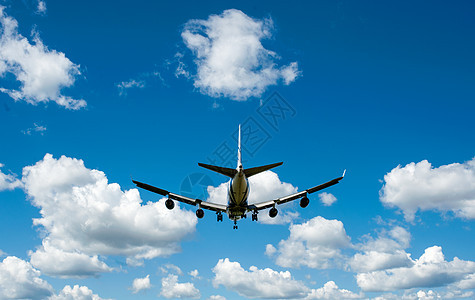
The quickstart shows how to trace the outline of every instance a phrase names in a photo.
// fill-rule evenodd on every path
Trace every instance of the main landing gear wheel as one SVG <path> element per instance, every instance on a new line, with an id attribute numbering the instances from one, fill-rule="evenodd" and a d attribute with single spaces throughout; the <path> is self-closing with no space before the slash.
<path id="1" fill-rule="evenodd" d="M 256 212 L 252 214 L 252 221 L 258 221 L 258 217 L 257 212 Z"/>
<path id="2" fill-rule="evenodd" d="M 221 212 L 217 212 L 217 222 L 222 222 L 223 220 L 223 216 Z"/>

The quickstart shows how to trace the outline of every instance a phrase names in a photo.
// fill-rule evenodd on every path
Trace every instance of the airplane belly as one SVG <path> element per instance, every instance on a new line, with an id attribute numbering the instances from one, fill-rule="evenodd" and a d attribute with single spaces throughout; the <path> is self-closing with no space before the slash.
<path id="1" fill-rule="evenodd" d="M 244 216 L 247 210 L 247 200 L 249 192 L 249 186 L 247 180 L 243 177 L 239 178 L 234 178 L 230 183 L 228 194 L 229 201 L 228 210 L 228 214 L 231 219 L 238 219 Z"/>

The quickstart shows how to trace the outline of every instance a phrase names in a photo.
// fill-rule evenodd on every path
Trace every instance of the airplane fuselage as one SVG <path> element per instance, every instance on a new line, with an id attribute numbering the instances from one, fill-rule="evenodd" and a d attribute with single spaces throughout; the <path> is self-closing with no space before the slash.
<path id="1" fill-rule="evenodd" d="M 228 217 L 232 220 L 238 220 L 245 216 L 247 211 L 248 206 L 247 201 L 249 193 L 249 183 L 243 171 L 242 166 L 241 166 L 236 170 L 238 171 L 233 178 L 229 181 L 228 196 L 228 207 L 227 211 Z"/>

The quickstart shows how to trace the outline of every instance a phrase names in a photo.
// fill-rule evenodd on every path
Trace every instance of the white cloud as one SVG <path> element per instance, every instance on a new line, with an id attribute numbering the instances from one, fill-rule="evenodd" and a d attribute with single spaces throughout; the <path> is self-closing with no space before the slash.
<path id="1" fill-rule="evenodd" d="M 219 295 L 213 295 L 209 297 L 208 300 L 225 300 L 227 299 L 223 296 Z"/>
<path id="2" fill-rule="evenodd" d="M 38 299 L 61 300 L 101 300 L 101 298 L 91 290 L 85 286 L 81 286 L 76 285 L 72 288 L 67 284 L 59 294 L 55 294 L 51 285 L 46 281 L 40 278 L 41 272 L 33 267 L 30 263 L 13 256 L 7 256 L 0 264 L 0 299 Z"/>
<path id="3" fill-rule="evenodd" d="M 40 134 L 40 135 L 44 135 L 44 132 L 48 129 L 45 126 L 39 125 L 36 123 L 35 122 L 32 128 L 25 129 L 27 130 L 22 130 L 22 133 L 26 135 L 31 135 L 31 134 L 36 132 Z"/>
<path id="4" fill-rule="evenodd" d="M 349 264 L 352 270 L 359 272 L 366 272 L 389 269 L 399 267 L 409 267 L 413 265 L 410 255 L 403 250 L 408 247 L 411 236 L 407 230 L 399 226 L 395 226 L 389 231 L 384 230 L 379 233 L 378 239 L 374 239 L 368 235 L 364 243 L 354 246 L 364 253 L 357 253 L 350 259 Z"/>
<path id="5" fill-rule="evenodd" d="M 473 292 L 449 291 L 443 292 L 439 292 L 431 290 L 426 291 L 422 290 L 415 292 L 411 288 L 411 290 L 406 291 L 401 295 L 397 295 L 390 293 L 384 294 L 380 296 L 374 298 L 374 300 L 396 300 L 400 299 L 407 300 L 422 300 L 445 299 L 460 299 L 473 297 Z"/>
<path id="6" fill-rule="evenodd" d="M 426 160 L 416 163 L 412 163 L 408 164 L 404 167 L 398 166 L 384 176 L 385 183 L 380 192 L 380 201 L 384 204 L 390 207 L 399 207 L 403 212 L 406 220 L 413 221 L 418 210 L 424 211 L 431 210 L 436 210 L 442 212 L 453 212 L 458 217 L 470 219 L 475 219 L 475 158 L 462 164 L 456 163 L 445 165 L 435 168 Z"/>
<path id="7" fill-rule="evenodd" d="M 275 299 L 290 298 L 301 298 L 307 295 L 309 289 L 300 281 L 293 279 L 289 271 L 278 272 L 269 268 L 263 269 L 259 269 L 255 266 L 251 266 L 248 271 L 244 270 L 238 262 L 232 262 L 227 259 L 220 259 L 217 264 L 213 269 L 215 276 L 213 280 L 213 285 L 217 288 L 220 284 L 228 289 L 237 292 L 241 297 L 256 298 L 271 298 Z"/>
<path id="8" fill-rule="evenodd" d="M 172 274 L 181 275 L 183 274 L 182 270 L 177 266 L 173 264 L 169 263 L 167 264 L 166 264 L 161 267 L 160 268 L 161 272 L 165 274 L 172 273 Z"/>
<path id="9" fill-rule="evenodd" d="M 47 9 L 46 4 L 47 3 L 43 0 L 38 0 L 37 11 L 38 14 L 45 14 Z"/>
<path id="10" fill-rule="evenodd" d="M 193 283 L 178 283 L 178 275 L 169 274 L 168 276 L 162 279 L 162 287 L 160 295 L 168 299 L 173 298 L 190 298 L 197 299 L 201 297 L 200 291 L 194 287 Z"/>
<path id="11" fill-rule="evenodd" d="M 120 96 L 127 95 L 127 90 L 131 88 L 144 88 L 145 86 L 145 81 L 141 80 L 130 79 L 129 81 L 124 81 L 117 84 L 117 87 L 119 91 L 119 94 Z"/>
<path id="12" fill-rule="evenodd" d="M 0 38 L 0 76 L 4 76 L 7 73 L 12 73 L 21 84 L 20 89 L 14 89 L 0 88 L 0 91 L 6 93 L 15 100 L 23 100 L 31 104 L 45 103 L 51 101 L 67 108 L 76 110 L 86 106 L 85 100 L 76 100 L 70 97 L 61 94 L 61 88 L 70 87 L 74 84 L 76 75 L 80 75 L 79 66 L 73 63 L 66 57 L 64 53 L 53 50 L 49 50 L 43 43 L 36 32 L 33 39 L 34 44 L 30 44 L 27 38 L 18 33 L 18 24 L 16 20 L 6 15 L 4 11 L 5 7 L 0 6 L 0 21 L 2 28 L 2 34 Z"/>
<path id="13" fill-rule="evenodd" d="M 0 163 L 0 191 L 7 190 L 12 190 L 18 187 L 22 187 L 22 184 L 20 180 L 18 180 L 14 174 L 4 174 L 1 170 L 1 169 L 4 165 Z"/>
<path id="14" fill-rule="evenodd" d="M 277 174 L 271 171 L 265 171 L 249 178 L 250 192 L 248 202 L 250 204 L 271 200 L 297 192 L 297 188 L 288 183 L 281 182 Z M 267 210 L 260 212 L 258 216 L 259 222 L 266 224 L 281 224 L 290 223 L 300 216 L 297 212 L 287 211 L 283 211 L 279 208 L 279 214 L 274 218 L 269 218 Z M 227 197 L 228 183 L 224 182 L 217 187 L 208 186 L 207 191 L 209 195 L 207 201 L 227 205 Z M 279 207 L 282 208 L 289 205 L 284 205 Z"/>
<path id="15" fill-rule="evenodd" d="M 89 255 L 79 252 L 73 250 L 65 251 L 50 245 L 50 238 L 45 238 L 42 243 L 42 246 L 34 252 L 30 250 L 30 262 L 44 273 L 50 275 L 64 277 L 81 277 L 96 276 L 103 272 L 110 272 L 113 270 L 103 262 L 99 260 L 98 255 Z"/>
<path id="16" fill-rule="evenodd" d="M 475 273 L 470 275 L 469 275 L 462 280 L 458 282 L 455 284 L 453 285 L 460 289 L 475 289 Z"/>
<path id="17" fill-rule="evenodd" d="M 93 291 L 88 288 L 89 287 L 83 286 L 75 285 L 72 287 L 68 285 L 66 285 L 61 292 L 57 295 L 52 296 L 47 299 L 52 300 L 100 300 L 103 299 L 96 294 L 93 294 Z"/>
<path id="18" fill-rule="evenodd" d="M 141 291 L 147 290 L 151 288 L 150 277 L 148 274 L 146 277 L 142 278 L 137 278 L 133 280 L 132 288 L 131 288 L 133 293 L 135 294 Z"/>
<path id="19" fill-rule="evenodd" d="M 330 281 L 325 283 L 323 287 L 318 289 L 313 289 L 305 299 L 359 299 L 363 298 L 363 294 L 357 294 L 348 290 L 344 289 L 339 289 L 339 288 L 334 281 Z"/>
<path id="20" fill-rule="evenodd" d="M 331 206 L 335 201 L 336 203 L 337 199 L 334 195 L 330 193 L 323 192 L 319 194 L 320 201 L 322 202 L 324 206 Z"/>
<path id="21" fill-rule="evenodd" d="M 194 279 L 195 278 L 199 279 L 200 278 L 199 275 L 199 271 L 196 269 L 189 272 L 190 277 L 191 275 Z"/>
<path id="22" fill-rule="evenodd" d="M 7 256 L 0 264 L 0 299 L 43 299 L 52 294 L 53 290 L 52 286 L 44 280 L 40 278 L 41 273 L 37 270 L 29 263 L 13 256 Z"/>
<path id="23" fill-rule="evenodd" d="M 28 166 L 23 169 L 23 180 L 26 192 L 34 205 L 40 209 L 41 218 L 33 220 L 34 225 L 41 226 L 44 236 L 42 246 L 30 254 L 32 264 L 47 274 L 59 276 L 89 276 L 112 270 L 101 260 L 101 256 L 112 255 L 123 255 L 136 261 L 174 254 L 180 250 L 180 241 L 194 232 L 197 221 L 193 212 L 183 210 L 178 206 L 173 210 L 168 210 L 164 204 L 164 199 L 154 202 L 142 203 L 137 189 L 122 191 L 117 183 L 109 183 L 103 172 L 86 168 L 83 161 L 63 156 L 57 160 L 47 153 L 43 159 L 32 166 Z M 65 262 L 60 264 L 54 263 L 58 261 Z"/>
<path id="24" fill-rule="evenodd" d="M 279 58 L 276 53 L 264 48 L 261 41 L 272 37 L 273 23 L 270 18 L 261 20 L 253 19 L 239 10 L 229 9 L 218 15 L 210 15 L 207 20 L 191 20 L 187 22 L 181 35 L 186 46 L 193 52 L 197 66 L 197 73 L 194 77 L 194 86 L 200 89 L 202 93 L 214 97 L 224 96 L 236 100 L 245 100 L 250 97 L 259 97 L 271 85 L 276 85 L 279 80 L 283 80 L 286 85 L 291 83 L 300 75 L 296 61 L 280 68 L 276 67 L 276 62 Z M 176 73 L 189 75 L 181 63 Z"/>
<path id="25" fill-rule="evenodd" d="M 345 248 L 350 246 L 350 239 L 347 235 L 342 222 L 337 220 L 328 220 L 322 217 L 318 216 L 302 224 L 291 224 L 289 228 L 290 234 L 288 239 L 280 241 L 277 249 L 266 246 L 266 252 L 268 255 L 272 254 L 276 255 L 276 264 L 283 267 L 288 267 L 297 268 L 301 266 L 306 266 L 310 268 L 323 269 L 329 268 L 340 264 L 343 257 L 340 249 Z"/>
<path id="26" fill-rule="evenodd" d="M 475 272 L 475 262 L 459 260 L 456 256 L 451 262 L 445 261 L 441 247 L 434 246 L 426 249 L 424 253 L 420 258 L 413 261 L 413 265 L 409 267 L 403 267 L 357 274 L 357 284 L 365 291 L 390 291 L 420 287 L 433 287 L 442 286 L 458 282 L 466 278 Z"/>

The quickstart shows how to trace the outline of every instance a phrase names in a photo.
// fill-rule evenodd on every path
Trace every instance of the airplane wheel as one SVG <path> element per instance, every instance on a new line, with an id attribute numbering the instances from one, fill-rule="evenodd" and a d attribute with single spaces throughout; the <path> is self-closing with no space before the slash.
<path id="1" fill-rule="evenodd" d="M 204 212 L 201 208 L 196 211 L 196 215 L 199 219 L 203 218 L 204 214 Z"/>

